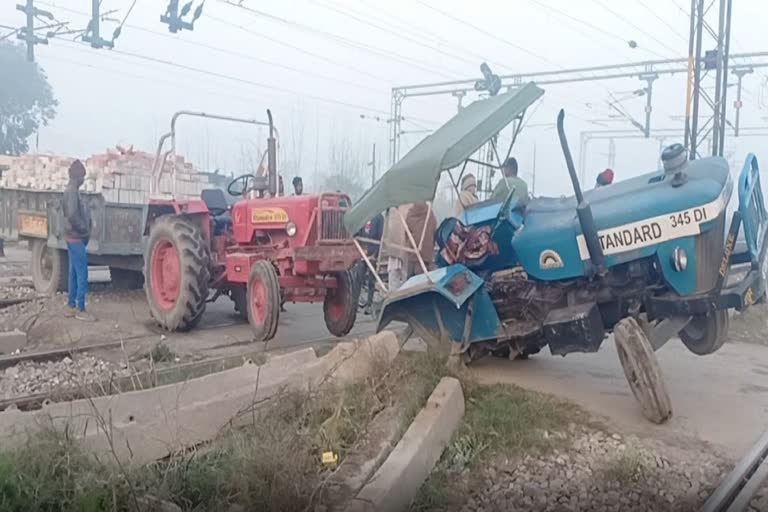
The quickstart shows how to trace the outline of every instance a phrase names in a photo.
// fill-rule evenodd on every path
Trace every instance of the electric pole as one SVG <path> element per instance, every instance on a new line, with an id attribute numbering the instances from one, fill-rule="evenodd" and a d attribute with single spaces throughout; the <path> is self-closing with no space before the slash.
<path id="1" fill-rule="evenodd" d="M 108 48 L 114 48 L 114 41 L 105 40 L 100 35 L 100 27 L 101 21 L 100 8 L 101 0 L 92 0 L 92 15 L 82 39 L 85 42 L 90 43 L 91 47 L 95 49 Z"/>
<path id="2" fill-rule="evenodd" d="M 711 155 L 722 156 L 725 136 L 728 78 L 728 69 L 730 42 L 732 0 L 715 0 L 706 6 L 704 0 L 691 0 L 689 44 L 688 79 L 686 104 L 685 143 L 691 160 L 702 156 L 701 146 L 706 139 L 711 147 Z M 714 96 L 707 91 L 712 87 L 710 77 L 714 73 Z M 719 7 L 716 14 L 710 14 L 714 6 Z M 716 16 L 717 23 L 713 29 L 713 22 Z M 705 105 L 701 104 L 703 98 Z"/>
<path id="3" fill-rule="evenodd" d="M 51 13 L 34 7 L 34 0 L 26 0 L 25 5 L 17 4 L 16 9 L 22 12 L 26 15 L 26 25 L 20 29 L 17 35 L 17 38 L 26 42 L 27 46 L 27 60 L 33 63 L 35 57 L 34 46 L 38 44 L 48 44 L 47 38 L 43 37 L 39 37 L 35 34 L 34 17 L 44 17 L 51 20 L 55 19 Z"/>

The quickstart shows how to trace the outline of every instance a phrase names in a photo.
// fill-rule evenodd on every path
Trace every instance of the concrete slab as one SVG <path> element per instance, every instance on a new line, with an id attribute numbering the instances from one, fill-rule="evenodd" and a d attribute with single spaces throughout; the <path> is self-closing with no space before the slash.
<path id="1" fill-rule="evenodd" d="M 51 427 L 59 431 L 76 432 L 82 438 L 83 444 L 103 460 L 111 460 L 116 457 L 125 464 L 142 465 L 186 448 L 212 439 L 231 424 L 255 421 L 257 406 L 287 390 L 315 389 L 323 385 L 344 384 L 367 376 L 377 365 L 390 363 L 399 352 L 399 344 L 393 332 L 385 331 L 369 338 L 339 345 L 322 358 L 317 358 L 313 349 L 309 348 L 271 359 L 262 366 L 248 365 L 176 384 L 122 394 L 48 405 L 37 411 L 23 412 L 12 410 L 0 413 L 0 446 L 7 449 L 23 446 L 30 434 Z"/>
<path id="2" fill-rule="evenodd" d="M 421 486 L 427 478 L 456 430 L 464 414 L 464 398 L 460 382 L 456 378 L 445 377 L 438 384 L 427 402 L 384 463 L 346 508 L 346 512 L 394 512 L 407 510 L 414 499 Z"/>

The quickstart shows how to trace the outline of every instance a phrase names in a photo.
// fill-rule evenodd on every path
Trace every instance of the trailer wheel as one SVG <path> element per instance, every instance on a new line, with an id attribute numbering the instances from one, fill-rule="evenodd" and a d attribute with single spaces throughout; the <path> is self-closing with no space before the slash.
<path id="1" fill-rule="evenodd" d="M 696 316 L 679 333 L 680 338 L 686 347 L 693 353 L 701 356 L 713 353 L 720 349 L 726 340 L 729 326 L 729 319 L 727 311 L 723 310 L 719 310 L 702 316 Z"/>
<path id="2" fill-rule="evenodd" d="M 196 327 L 205 309 L 208 295 L 210 270 L 210 252 L 200 228 L 186 217 L 169 215 L 159 218 L 151 228 L 146 250 L 144 274 L 146 284 L 145 288 L 151 315 L 161 327 L 169 331 L 186 331 Z"/>
<path id="3" fill-rule="evenodd" d="M 48 247 L 46 240 L 34 240 L 32 243 L 32 249 L 31 272 L 33 284 L 36 290 L 42 294 L 51 295 L 57 292 L 67 291 L 68 287 L 68 255 L 66 251 Z"/>
<path id="4" fill-rule="evenodd" d="M 110 275 L 113 288 L 125 290 L 137 290 L 142 288 L 144 284 L 144 277 L 143 273 L 139 271 L 123 269 L 114 267 L 110 267 Z"/>
<path id="5" fill-rule="evenodd" d="M 324 317 L 327 328 L 334 336 L 341 337 L 345 336 L 350 332 L 354 325 L 356 317 L 360 292 L 360 287 L 358 281 L 352 271 L 347 271 L 336 273 L 337 287 L 329 289 L 326 294 L 323 305 Z"/>
<path id="6" fill-rule="evenodd" d="M 266 260 L 259 260 L 252 266 L 247 287 L 247 311 L 248 319 L 253 331 L 256 341 L 267 341 L 275 337 L 279 319 L 281 296 L 277 273 L 272 263 Z"/>
<path id="7" fill-rule="evenodd" d="M 641 405 L 643 415 L 651 422 L 661 424 L 670 418 L 672 414 L 671 402 L 667 392 L 660 367 L 650 342 L 643 330 L 634 318 L 630 317 L 620 321 L 614 328 L 614 337 L 619 358 L 629 385 L 635 397 Z"/>

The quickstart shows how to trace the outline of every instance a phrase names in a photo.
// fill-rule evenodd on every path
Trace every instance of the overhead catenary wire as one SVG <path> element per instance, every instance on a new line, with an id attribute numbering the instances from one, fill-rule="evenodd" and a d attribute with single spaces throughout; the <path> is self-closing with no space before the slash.
<path id="1" fill-rule="evenodd" d="M 521 52 L 533 57 L 539 60 L 560 68 L 561 66 L 547 58 L 519 45 L 493 34 L 489 34 L 489 32 L 466 20 L 457 17 L 428 3 L 424 0 L 414 0 L 419 4 L 455 22 L 469 27 L 478 32 L 502 43 Z"/>
<path id="2" fill-rule="evenodd" d="M 363 89 L 374 91 L 381 90 L 350 80 L 343 80 L 333 76 L 308 70 L 296 68 L 283 63 L 261 58 L 254 55 L 235 51 L 228 48 L 224 48 L 196 41 L 149 29 L 140 25 L 126 24 L 126 28 L 139 31 L 163 38 L 183 43 L 187 45 L 199 47 L 226 54 L 282 69 L 342 84 L 350 85 Z M 385 80 L 384 78 L 330 59 L 324 58 L 320 55 L 304 51 L 300 48 L 289 45 L 292 49 L 300 51 L 320 60 L 351 70 L 379 81 Z M 85 16 L 91 16 L 86 12 L 69 8 L 61 7 L 55 4 L 38 0 L 39 4 L 53 7 L 62 11 Z M 215 21 L 219 21 L 215 17 L 207 16 Z M 220 20 L 225 23 L 225 20 Z"/>
<path id="3" fill-rule="evenodd" d="M 248 27 L 220 18 L 207 13 L 206 18 L 220 24 L 230 27 L 290 49 L 323 62 L 358 73 L 382 82 L 388 82 L 389 78 L 374 74 L 349 64 L 332 59 L 324 55 L 310 51 L 274 37 L 271 37 L 249 29 Z M 64 11 L 75 12 L 82 14 L 82 11 L 62 7 L 57 4 L 38 0 L 38 3 Z M 181 40 L 167 34 L 163 34 L 176 40 Z"/>
<path id="4" fill-rule="evenodd" d="M 480 62 L 462 57 L 456 54 L 449 53 L 433 45 L 426 43 L 415 38 L 395 31 L 372 21 L 350 11 L 349 8 L 344 9 L 333 5 L 324 0 L 310 0 L 314 3 L 326 9 L 391 35 L 403 40 L 431 50 L 443 56 L 464 62 L 474 66 L 479 66 Z"/>
<path id="5" fill-rule="evenodd" d="M 375 10 L 377 14 L 381 14 L 400 25 L 399 29 L 405 31 L 412 31 L 422 36 L 427 35 L 440 45 L 458 52 L 463 53 L 473 59 L 477 59 L 477 62 L 485 61 L 496 67 L 511 70 L 511 67 L 494 60 L 490 60 L 485 57 L 466 48 L 455 44 L 425 27 L 417 25 L 401 18 L 383 9 L 381 5 L 375 5 L 368 0 L 358 0 L 362 3 Z M 391 24 L 391 22 L 377 18 L 382 22 Z"/>
<path id="6" fill-rule="evenodd" d="M 673 26 L 661 16 L 652 8 L 646 4 L 644 0 L 635 0 L 638 4 L 646 10 L 665 26 L 670 29 L 670 32 L 688 44 L 689 38 L 685 36 L 679 32 L 679 28 Z"/>
<path id="7" fill-rule="evenodd" d="M 388 112 L 384 110 L 325 97 L 305 93 L 248 79 L 180 63 L 160 58 L 117 49 L 112 49 L 110 52 L 140 60 L 164 65 L 209 76 L 257 87 L 311 99 L 319 102 L 331 104 L 346 108 L 358 110 L 388 114 Z M 78 45 L 82 44 L 77 42 L 63 40 L 64 42 Z"/>
<path id="8" fill-rule="evenodd" d="M 673 56 L 676 56 L 677 50 L 658 38 L 646 30 L 640 27 L 631 21 L 625 16 L 623 16 L 607 5 L 601 0 L 591 0 L 596 4 L 614 16 L 635 29 L 668 50 L 672 52 Z"/>
<path id="9" fill-rule="evenodd" d="M 570 14 L 558 8 L 554 7 L 539 0 L 528 0 L 542 8 L 554 13 L 556 13 L 562 17 L 584 26 L 596 32 L 612 38 L 625 44 L 628 44 L 628 38 L 610 31 L 604 28 Z M 648 48 L 641 47 L 640 50 L 648 53 L 660 58 L 667 58 L 660 53 Z M 588 33 L 582 32 L 585 36 L 589 37 Z"/>
<path id="10" fill-rule="evenodd" d="M 447 78 L 454 76 L 433 66 L 432 63 L 402 56 L 390 51 L 343 37 L 305 24 L 278 17 L 264 11 L 259 10 L 227 0 L 219 0 L 223 3 L 243 10 L 257 16 L 276 22 L 284 24 L 298 30 L 304 31 L 330 40 L 348 47 L 370 53 L 413 68 L 422 71 L 426 71 Z"/>

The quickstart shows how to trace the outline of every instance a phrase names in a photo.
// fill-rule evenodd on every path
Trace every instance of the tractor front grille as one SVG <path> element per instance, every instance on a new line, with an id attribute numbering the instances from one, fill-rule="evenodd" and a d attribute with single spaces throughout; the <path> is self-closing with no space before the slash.
<path id="1" fill-rule="evenodd" d="M 321 209 L 320 222 L 320 240 L 344 240 L 348 238 L 344 227 L 343 220 L 345 210 L 343 209 L 331 208 L 333 209 Z"/>
<path id="2" fill-rule="evenodd" d="M 696 247 L 695 251 L 696 273 L 696 292 L 700 293 L 707 292 L 713 289 L 717 280 L 719 268 L 722 260 L 725 234 L 725 212 L 723 212 L 712 228 L 708 231 L 698 236 L 695 241 Z"/>

